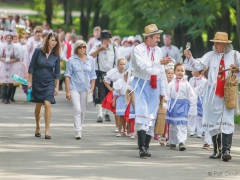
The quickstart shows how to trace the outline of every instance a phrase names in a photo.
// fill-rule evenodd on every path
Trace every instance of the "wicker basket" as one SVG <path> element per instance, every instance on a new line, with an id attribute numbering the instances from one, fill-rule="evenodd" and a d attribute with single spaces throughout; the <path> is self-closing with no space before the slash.
<path id="1" fill-rule="evenodd" d="M 166 113 L 166 109 L 163 108 L 163 105 L 164 99 L 161 98 L 159 107 L 156 121 L 155 125 L 154 134 L 159 135 L 163 135 L 164 133 L 165 127 Z"/>

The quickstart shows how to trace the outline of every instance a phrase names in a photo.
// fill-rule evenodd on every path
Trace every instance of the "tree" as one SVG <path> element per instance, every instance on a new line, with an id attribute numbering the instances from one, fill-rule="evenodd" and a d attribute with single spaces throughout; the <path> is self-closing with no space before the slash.
<path id="1" fill-rule="evenodd" d="M 52 22 L 53 10 L 53 4 L 52 0 L 45 0 L 45 7 L 46 21 L 48 25 L 49 23 L 50 27 L 52 26 Z"/>
<path id="2" fill-rule="evenodd" d="M 240 1 L 238 0 L 236 0 L 236 10 L 237 24 L 237 34 L 236 32 L 238 39 L 239 47 L 240 49 Z"/>

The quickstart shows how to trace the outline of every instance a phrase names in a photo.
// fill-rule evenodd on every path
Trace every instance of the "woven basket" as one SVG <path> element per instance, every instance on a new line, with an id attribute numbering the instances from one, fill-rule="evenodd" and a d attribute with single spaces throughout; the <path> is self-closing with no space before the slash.
<path id="1" fill-rule="evenodd" d="M 164 99 L 161 98 L 159 107 L 156 121 L 155 125 L 154 134 L 159 135 L 163 135 L 164 133 L 165 127 L 166 113 L 166 109 L 163 108 L 163 105 Z"/>

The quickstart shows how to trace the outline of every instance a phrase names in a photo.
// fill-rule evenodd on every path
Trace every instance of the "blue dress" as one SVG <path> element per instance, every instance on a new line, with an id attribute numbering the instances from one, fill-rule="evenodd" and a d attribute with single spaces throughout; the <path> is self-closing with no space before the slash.
<path id="1" fill-rule="evenodd" d="M 52 104 L 56 104 L 54 97 L 55 83 L 55 79 L 59 79 L 60 77 L 60 57 L 55 55 L 53 50 L 50 54 L 48 58 L 46 56 L 39 47 L 34 52 L 31 61 L 28 72 L 29 74 L 33 74 L 32 85 L 32 95 L 31 102 L 42 103 L 44 103 L 44 100 L 48 101 Z"/>

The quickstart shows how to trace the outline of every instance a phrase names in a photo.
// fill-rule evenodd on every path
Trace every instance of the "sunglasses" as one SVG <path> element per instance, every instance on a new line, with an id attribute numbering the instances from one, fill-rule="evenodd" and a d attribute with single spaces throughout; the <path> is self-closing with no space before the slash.
<path id="1" fill-rule="evenodd" d="M 53 36 L 59 37 L 58 36 L 58 34 L 54 32 L 49 33 Z"/>
<path id="2" fill-rule="evenodd" d="M 76 49 L 86 49 L 86 46 L 80 46 Z"/>

